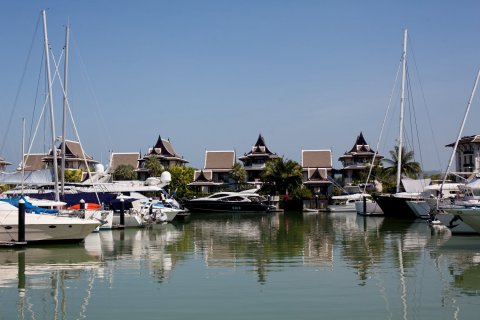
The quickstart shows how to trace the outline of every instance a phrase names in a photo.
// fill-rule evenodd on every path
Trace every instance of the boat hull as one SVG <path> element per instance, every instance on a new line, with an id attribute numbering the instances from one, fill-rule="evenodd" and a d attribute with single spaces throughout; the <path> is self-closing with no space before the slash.
<path id="1" fill-rule="evenodd" d="M 377 195 L 373 198 L 379 205 L 383 212 L 385 216 L 406 219 L 416 219 L 418 218 L 416 214 L 410 207 L 407 203 L 407 201 L 415 201 L 419 198 L 401 197 L 396 197 L 393 195 Z"/>
<path id="2" fill-rule="evenodd" d="M 430 219 L 431 217 L 430 213 L 431 209 L 429 205 L 426 201 L 421 200 L 417 200 L 413 201 L 414 200 L 410 200 L 405 202 L 407 203 L 407 204 L 410 208 L 416 215 L 418 218 L 423 219 Z"/>
<path id="3" fill-rule="evenodd" d="M 143 227 L 145 224 L 145 222 L 142 215 L 134 213 L 125 213 L 124 216 L 124 223 L 123 227 Z M 115 212 L 113 216 L 113 225 L 117 226 L 120 225 L 120 213 Z"/>
<path id="4" fill-rule="evenodd" d="M 462 220 L 455 217 L 455 215 L 446 212 L 442 210 L 442 212 L 435 214 L 435 219 L 439 220 L 442 224 L 448 228 L 453 235 L 468 235 L 477 234 L 477 232 L 471 227 Z"/>
<path id="5" fill-rule="evenodd" d="M 458 217 L 458 220 L 453 222 L 455 223 L 459 220 L 463 221 L 465 224 L 472 228 L 475 232 L 480 233 L 480 208 L 460 208 L 456 209 L 447 209 L 446 212 L 454 216 L 454 217 Z"/>
<path id="6" fill-rule="evenodd" d="M 41 215 L 43 214 L 25 214 L 25 242 L 80 242 L 100 225 L 99 221 L 85 219 L 64 217 Z M 6 217 L 2 217 L 0 232 L 0 241 L 6 242 L 11 241 L 18 241 L 18 214 L 13 214 Z"/>
<path id="7" fill-rule="evenodd" d="M 348 204 L 329 205 L 328 208 L 329 211 L 350 212 L 356 212 L 355 203 L 346 203 Z"/>
<path id="8" fill-rule="evenodd" d="M 383 216 L 384 214 L 381 208 L 377 202 L 375 201 L 368 201 L 364 202 L 363 200 L 357 200 L 355 203 L 355 207 L 357 214 L 365 216 Z"/>

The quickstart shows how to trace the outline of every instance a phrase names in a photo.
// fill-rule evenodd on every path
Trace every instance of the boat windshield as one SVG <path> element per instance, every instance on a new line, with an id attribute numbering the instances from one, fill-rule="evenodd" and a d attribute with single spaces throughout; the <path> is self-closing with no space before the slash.
<path id="1" fill-rule="evenodd" d="M 224 193 L 218 193 L 216 194 L 210 195 L 209 198 L 220 198 L 228 196 L 230 194 Z"/>
<path id="2" fill-rule="evenodd" d="M 243 197 L 239 196 L 231 196 L 224 199 L 226 201 L 233 202 L 238 202 L 247 200 Z"/>

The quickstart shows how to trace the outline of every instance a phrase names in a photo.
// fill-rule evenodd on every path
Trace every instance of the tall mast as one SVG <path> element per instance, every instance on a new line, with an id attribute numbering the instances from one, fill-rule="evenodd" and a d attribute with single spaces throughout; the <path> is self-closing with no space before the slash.
<path id="1" fill-rule="evenodd" d="M 25 170 L 25 118 L 22 118 L 22 153 L 21 170 L 22 176 L 21 193 L 23 197 L 24 192 L 24 188 Z"/>
<path id="2" fill-rule="evenodd" d="M 462 134 L 467 118 L 470 109 L 476 90 L 480 77 L 480 68 L 477 73 L 477 76 L 472 90 L 462 122 L 461 126 L 459 130 L 455 144 L 445 172 L 442 182 L 440 190 L 440 196 L 442 196 L 443 188 L 445 183 L 452 163 Z M 437 210 L 438 208 L 438 200 L 437 202 Z"/>
<path id="3" fill-rule="evenodd" d="M 401 172 L 401 168 L 402 164 L 401 159 L 402 157 L 403 139 L 404 103 L 405 95 L 406 65 L 407 35 L 407 28 L 404 31 L 404 38 L 402 58 L 402 80 L 401 87 L 400 110 L 400 121 L 398 150 L 397 161 L 397 178 L 396 193 L 400 192 Z"/>
<path id="4" fill-rule="evenodd" d="M 50 111 L 51 124 L 52 142 L 53 163 L 54 171 L 55 193 L 55 200 L 59 202 L 59 196 L 58 183 L 59 185 L 58 176 L 58 168 L 56 146 L 55 124 L 54 119 L 53 98 L 52 87 L 51 74 L 49 57 L 48 42 L 47 30 L 46 19 L 46 14 L 45 10 L 42 10 L 43 23 L 44 35 L 44 41 L 46 64 L 48 84 L 48 92 Z"/>
<path id="5" fill-rule="evenodd" d="M 69 53 L 68 55 L 69 33 L 69 24 L 67 23 L 66 29 L 65 50 L 64 73 L 64 77 L 63 86 L 64 90 L 63 97 L 63 108 L 62 131 L 62 146 L 61 150 L 62 154 L 61 165 L 61 190 L 62 198 L 64 195 L 65 173 L 65 156 L 66 148 L 65 144 L 66 130 L 66 124 L 67 104 L 68 72 L 68 61 Z"/>

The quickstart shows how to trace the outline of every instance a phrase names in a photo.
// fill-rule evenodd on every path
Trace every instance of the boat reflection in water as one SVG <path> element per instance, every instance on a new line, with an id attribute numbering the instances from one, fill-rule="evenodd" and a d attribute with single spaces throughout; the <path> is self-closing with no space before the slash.
<path id="1" fill-rule="evenodd" d="M 16 313 L 15 308 L 19 313 L 19 318 L 45 319 L 62 318 L 85 318 L 86 307 L 90 301 L 93 280 L 105 277 L 104 267 L 101 257 L 100 242 L 90 237 L 88 250 L 83 244 L 57 245 L 30 247 L 20 250 L 0 248 L 0 292 L 13 293 L 13 290 L 18 290 L 16 294 L 8 294 L 8 300 L 12 303 L 4 303 L 0 315 L 10 317 Z M 84 288 L 77 291 L 77 286 L 79 282 L 89 284 Z M 98 232 L 91 235 L 98 238 Z M 6 302 L 3 296 L 1 302 Z"/>
<path id="2" fill-rule="evenodd" d="M 479 237 L 469 236 L 467 237 L 453 236 L 441 245 L 431 251 L 431 255 L 434 259 L 436 268 L 439 273 L 443 271 L 442 278 L 445 281 L 443 285 L 447 291 L 450 286 L 461 290 L 462 293 L 472 295 L 478 295 L 480 291 L 480 241 Z M 448 261 L 448 273 L 438 267 L 443 261 Z M 455 297 L 453 295 L 449 297 L 452 303 L 454 303 Z"/>

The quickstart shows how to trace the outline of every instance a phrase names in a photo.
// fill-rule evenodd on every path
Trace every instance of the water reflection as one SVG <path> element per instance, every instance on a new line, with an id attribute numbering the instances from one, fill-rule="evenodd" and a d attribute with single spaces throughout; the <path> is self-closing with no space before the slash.
<path id="1" fill-rule="evenodd" d="M 331 214 L 291 213 L 240 216 L 231 214 L 195 217 L 183 223 L 156 225 L 152 228 L 104 231 L 92 234 L 80 245 L 29 247 L 23 250 L 0 249 L 0 296 L 7 306 L 15 306 L 20 318 L 84 318 L 94 295 L 102 301 L 109 300 L 114 291 L 105 288 L 117 288 L 117 283 L 139 290 L 138 283 L 142 283 L 141 291 L 148 287 L 156 293 L 159 287 L 174 290 L 179 278 L 172 275 L 189 273 L 191 283 L 200 280 L 208 281 L 214 290 L 222 286 L 213 279 L 205 280 L 206 270 L 229 270 L 228 276 L 242 278 L 246 273 L 252 283 L 267 288 L 277 283 L 280 274 L 287 288 L 293 288 L 300 283 L 304 285 L 296 290 L 298 299 L 315 296 L 328 297 L 331 293 L 343 297 L 358 307 L 359 299 L 374 299 L 377 307 L 384 305 L 393 314 L 402 314 L 404 319 L 413 316 L 419 318 L 430 309 L 417 308 L 423 303 L 444 308 L 456 319 L 460 309 L 469 303 L 461 300 L 480 294 L 480 237 L 454 237 L 445 229 L 432 229 L 423 221 L 402 221 L 380 217 L 363 217 L 350 212 L 336 212 Z M 0 311 L 0 317 L 13 314 L 11 307 Z M 333 279 L 334 286 L 324 285 Z M 145 305 L 152 303 L 146 295 Z M 32 316 L 37 312 L 43 316 Z"/>
<path id="2" fill-rule="evenodd" d="M 37 247 L 30 247 L 20 250 L 0 249 L 0 291 L 17 287 L 17 291 L 8 290 L 9 294 L 2 298 L 3 305 L 1 314 L 6 316 L 14 314 L 10 308 L 16 307 L 19 319 L 30 318 L 34 319 L 39 318 L 43 319 L 59 317 L 63 319 L 68 318 L 68 313 L 73 310 L 77 318 L 84 318 L 86 309 L 90 301 L 93 279 L 104 277 L 100 255 L 98 239 L 91 239 L 88 249 L 85 245 L 53 245 Z M 69 284 L 81 282 L 86 282 L 86 289 L 75 293 L 73 298 L 78 299 L 75 304 L 67 304 L 69 295 L 68 291 Z"/>
<path id="3" fill-rule="evenodd" d="M 448 268 L 446 274 L 442 274 L 442 279 L 452 279 L 444 286 L 460 289 L 461 294 L 480 295 L 480 240 L 478 237 L 462 236 L 454 236 L 439 246 L 433 249 L 430 253 L 435 262 L 438 272 L 442 271 L 439 267 L 445 260 L 448 264 Z"/>

